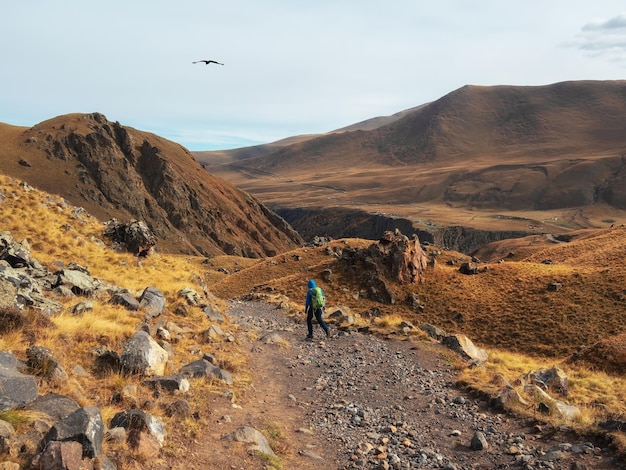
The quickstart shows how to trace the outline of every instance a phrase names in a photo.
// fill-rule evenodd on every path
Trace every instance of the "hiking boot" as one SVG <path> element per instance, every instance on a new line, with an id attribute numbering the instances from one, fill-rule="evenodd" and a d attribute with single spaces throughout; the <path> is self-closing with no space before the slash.
<path id="1" fill-rule="evenodd" d="M 307 335 L 305 339 L 308 341 L 312 341 L 313 339 L 313 335 Z"/>
<path id="2" fill-rule="evenodd" d="M 326 331 L 326 338 L 329 339 L 330 339 L 331 335 L 330 327 L 328 327 Z"/>

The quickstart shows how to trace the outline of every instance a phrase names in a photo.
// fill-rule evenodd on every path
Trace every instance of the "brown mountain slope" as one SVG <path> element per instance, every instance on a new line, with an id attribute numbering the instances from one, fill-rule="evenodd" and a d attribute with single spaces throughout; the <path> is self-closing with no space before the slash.
<path id="1" fill-rule="evenodd" d="M 266 144 L 245 147 L 227 150 L 209 151 L 196 151 L 192 153 L 197 160 L 204 166 L 210 170 L 214 166 L 237 162 L 251 158 L 257 158 L 270 154 L 288 146 L 314 139 L 323 135 L 361 130 L 373 130 L 396 121 L 416 110 L 422 106 L 417 107 L 404 110 L 389 116 L 380 116 L 362 121 L 330 132 L 326 134 L 305 134 L 290 137 Z"/>
<path id="2" fill-rule="evenodd" d="M 444 224 L 469 223 L 458 218 L 463 211 L 557 211 L 545 217 L 574 218 L 571 208 L 583 208 L 597 212 L 586 222 L 580 216 L 573 227 L 596 223 L 610 211 L 626 211 L 626 81 L 580 81 L 533 87 L 502 86 L 490 87 L 466 86 L 417 109 L 393 123 L 371 130 L 327 135 L 293 145 L 261 158 L 251 158 L 233 165 L 213 168 L 214 172 L 272 205 L 289 207 L 300 206 L 328 207 L 338 205 L 381 210 L 414 219 L 423 219 L 425 207 L 435 221 Z M 475 224 L 480 222 L 475 213 L 467 216 Z"/>
<path id="3" fill-rule="evenodd" d="M 110 122 L 100 113 L 59 116 L 28 129 L 0 124 L 0 172 L 23 180 L 50 193 L 61 195 L 75 205 L 83 207 L 102 220 L 113 217 L 125 220 L 132 218 L 144 220 L 161 240 L 158 245 L 163 250 L 174 252 L 210 254 L 226 253 L 252 257 L 272 255 L 297 246 L 302 240 L 285 222 L 251 196 L 206 172 L 187 150 L 179 145 L 155 135 Z"/>

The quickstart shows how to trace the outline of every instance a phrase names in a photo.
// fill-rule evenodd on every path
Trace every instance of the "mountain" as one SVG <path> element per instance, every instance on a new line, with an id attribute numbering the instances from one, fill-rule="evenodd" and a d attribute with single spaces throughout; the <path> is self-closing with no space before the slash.
<path id="1" fill-rule="evenodd" d="M 435 101 L 413 109 L 398 119 L 375 128 L 328 134 L 284 147 L 270 154 L 212 167 L 211 171 L 257 196 L 272 208 L 314 208 L 347 207 L 408 218 L 417 224 L 460 225 L 491 229 L 503 226 L 503 219 L 509 229 L 527 229 L 556 222 L 565 228 L 605 225 L 626 209 L 626 81 L 574 81 L 542 86 L 465 86 Z"/>
<path id="2" fill-rule="evenodd" d="M 389 116 L 380 116 L 372 118 L 323 134 L 306 134 L 294 136 L 279 140 L 271 143 L 239 148 L 227 150 L 207 151 L 195 151 L 191 153 L 205 168 L 210 169 L 215 166 L 234 163 L 251 158 L 260 157 L 270 154 L 288 146 L 314 139 L 323 135 L 360 130 L 371 130 L 393 122 L 403 117 L 407 114 L 421 107 L 421 106 L 402 111 Z"/>
<path id="3" fill-rule="evenodd" d="M 300 236 L 282 219 L 249 194 L 210 174 L 182 146 L 157 136 L 109 121 L 101 113 L 63 115 L 28 128 L 0 124 L 0 173 L 23 180 L 49 193 L 58 194 L 102 220 L 113 218 L 144 220 L 160 240 L 157 247 L 168 252 L 210 255 L 229 254 L 251 257 L 268 256 L 294 248 L 302 242 Z"/>

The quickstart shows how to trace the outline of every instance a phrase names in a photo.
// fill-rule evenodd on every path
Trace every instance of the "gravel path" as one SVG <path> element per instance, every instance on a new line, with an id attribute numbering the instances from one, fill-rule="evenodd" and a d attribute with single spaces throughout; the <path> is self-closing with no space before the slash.
<path id="1" fill-rule="evenodd" d="M 260 398 L 255 403 L 267 408 L 250 412 L 272 413 L 291 427 L 298 448 L 285 457 L 287 468 L 388 469 L 439 469 L 458 470 L 481 469 L 624 469 L 624 465 L 616 462 L 610 451 L 575 435 L 566 426 L 558 429 L 495 412 L 484 401 L 465 395 L 455 387 L 455 373 L 435 348 L 407 341 L 390 340 L 356 332 L 333 331 L 333 338 L 325 340 L 322 330 L 315 324 L 315 340 L 305 341 L 306 327 L 304 320 L 297 324 L 270 304 L 255 302 L 236 301 L 231 303 L 228 313 L 232 321 L 239 325 L 239 339 L 250 352 L 250 362 L 253 372 L 254 393 Z M 269 400 L 265 398 L 278 390 L 278 395 Z"/>

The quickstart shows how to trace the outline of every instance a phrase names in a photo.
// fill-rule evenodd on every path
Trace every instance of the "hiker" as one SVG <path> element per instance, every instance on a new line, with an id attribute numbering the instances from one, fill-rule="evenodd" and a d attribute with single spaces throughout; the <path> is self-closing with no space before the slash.
<path id="1" fill-rule="evenodd" d="M 330 338 L 330 330 L 328 326 L 324 321 L 322 317 L 323 311 L 325 308 L 325 295 L 322 289 L 316 285 L 315 280 L 308 280 L 308 287 L 305 305 L 305 312 L 307 315 L 307 322 L 308 332 L 307 339 L 313 339 L 313 325 L 312 320 L 314 315 L 317 322 L 325 332 L 327 338 Z"/>

